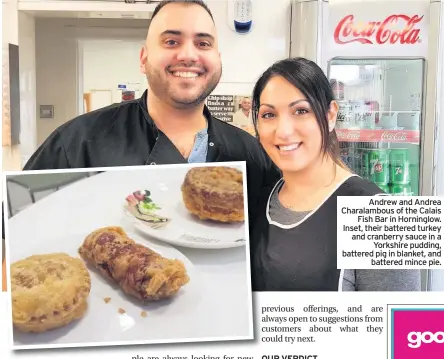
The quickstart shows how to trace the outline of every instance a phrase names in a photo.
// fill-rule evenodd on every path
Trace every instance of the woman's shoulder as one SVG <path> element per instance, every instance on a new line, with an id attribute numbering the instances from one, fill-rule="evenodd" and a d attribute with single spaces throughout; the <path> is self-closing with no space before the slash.
<path id="1" fill-rule="evenodd" d="M 344 196 L 367 196 L 382 195 L 387 194 L 383 190 L 374 183 L 368 180 L 357 175 L 353 175 L 344 181 L 338 189 L 340 193 L 339 195 Z"/>

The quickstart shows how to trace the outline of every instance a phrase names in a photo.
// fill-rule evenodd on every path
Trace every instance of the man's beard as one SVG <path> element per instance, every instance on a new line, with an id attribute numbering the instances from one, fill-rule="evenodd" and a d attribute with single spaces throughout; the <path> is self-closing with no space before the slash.
<path id="1" fill-rule="evenodd" d="M 222 67 L 208 78 L 206 83 L 201 86 L 192 96 L 188 95 L 184 96 L 179 94 L 180 90 L 175 90 L 171 88 L 171 84 L 166 77 L 168 76 L 167 71 L 166 70 L 160 71 L 154 69 L 148 63 L 146 66 L 146 76 L 150 88 L 157 98 L 170 104 L 175 107 L 184 109 L 196 107 L 204 102 L 207 97 L 211 94 L 218 84 L 222 75 Z"/>

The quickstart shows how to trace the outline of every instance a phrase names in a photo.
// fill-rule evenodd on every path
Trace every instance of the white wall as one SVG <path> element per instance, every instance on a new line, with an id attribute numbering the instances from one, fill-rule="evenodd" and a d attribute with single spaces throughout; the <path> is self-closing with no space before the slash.
<path id="1" fill-rule="evenodd" d="M 291 0 L 279 0 L 267 1 L 263 0 L 253 1 L 253 27 L 251 33 L 244 35 L 239 35 L 232 31 L 228 23 L 227 5 L 225 1 L 211 0 L 207 2 L 215 20 L 219 38 L 223 69 L 223 74 L 219 86 L 215 89 L 214 94 L 250 94 L 254 85 L 260 74 L 276 61 L 289 56 L 290 40 L 290 14 Z"/>
<path id="2" fill-rule="evenodd" d="M 10 0 L 7 2 L 2 2 L 2 31 L 3 35 L 2 40 L 3 47 L 9 43 L 17 45 L 19 41 L 18 30 L 18 21 L 17 0 Z M 20 145 L 9 147 L 2 147 L 2 169 L 10 169 L 12 170 L 20 168 Z"/>
<path id="3" fill-rule="evenodd" d="M 440 196 L 444 196 L 444 101 L 441 100 L 444 98 L 444 3 L 439 4 L 440 20 L 439 32 L 438 69 L 437 77 L 438 81 L 437 94 L 436 98 L 438 102 L 437 111 L 436 111 L 438 126 L 437 154 L 436 169 L 437 173 L 436 184 L 436 191 L 435 195 Z M 444 291 L 444 271 L 440 270 L 431 270 L 430 287 L 435 291 Z"/>
<path id="4" fill-rule="evenodd" d="M 124 28 L 117 29 L 110 21 L 87 20 L 78 20 L 75 27 L 67 27 L 74 22 L 69 19 L 45 19 L 44 23 L 39 18 L 36 22 L 37 93 L 37 106 L 41 104 L 54 105 L 54 119 L 37 119 L 37 140 L 39 144 L 57 127 L 76 116 L 79 102 L 77 87 L 77 62 L 76 43 L 79 39 L 92 40 L 123 40 L 127 42 L 144 41 L 148 24 L 144 22 L 138 23 L 131 19 Z M 250 94 L 255 82 L 262 72 L 275 61 L 287 57 L 289 52 L 290 0 L 274 0 L 272 5 L 267 1 L 256 1 L 254 9 L 254 27 L 251 33 L 246 35 L 238 35 L 230 29 L 227 19 L 227 5 L 225 1 L 209 0 L 208 4 L 214 16 L 219 36 L 223 65 L 223 74 L 221 82 L 215 90 L 214 94 Z M 131 50 L 131 45 L 122 45 L 122 52 L 118 64 L 113 69 L 109 69 L 110 58 L 97 51 L 93 55 L 90 50 L 87 55 L 89 63 L 103 64 L 104 76 L 112 77 L 113 84 L 120 77 L 125 77 L 128 71 L 126 67 L 135 66 L 128 76 L 138 75 L 138 51 Z M 91 86 L 89 70 L 82 69 L 88 74 L 84 79 L 84 89 Z M 109 87 L 108 83 L 99 78 L 93 86 Z M 144 82 L 142 90 L 147 86 Z M 137 56 L 135 60 L 130 56 Z"/>
<path id="5" fill-rule="evenodd" d="M 20 136 L 20 159 L 21 167 L 25 165 L 28 160 L 37 148 L 36 123 L 36 117 L 35 113 L 36 103 L 36 69 L 35 46 L 35 18 L 20 11 L 18 15 L 19 23 L 19 46 L 20 88 L 20 121 L 21 125 Z"/>
<path id="6" fill-rule="evenodd" d="M 118 85 L 127 85 L 128 89 L 136 90 L 136 96 L 140 97 L 145 89 L 147 81 L 145 75 L 140 72 L 139 67 L 139 59 L 141 48 L 145 41 L 144 37 L 137 40 L 86 40 L 81 42 L 80 50 L 83 61 L 81 73 L 83 92 L 91 93 L 92 97 L 92 110 L 108 105 L 114 102 L 121 102 L 121 93 L 118 89 Z"/>
<path id="7" fill-rule="evenodd" d="M 35 39 L 34 18 L 30 16 L 17 11 L 17 0 L 10 0 L 2 5 L 2 20 L 3 46 L 9 43 L 19 45 L 20 90 L 20 114 L 21 122 L 20 145 L 2 148 L 2 170 L 20 170 L 27 159 L 35 150 L 36 146 L 35 135 L 35 51 Z"/>
<path id="8" fill-rule="evenodd" d="M 436 113 L 438 125 L 437 155 L 436 168 L 437 173 L 436 180 L 436 191 L 433 195 L 440 196 L 444 196 L 444 101 L 441 100 L 444 98 L 444 4 L 443 2 L 439 4 L 439 9 L 435 9 L 440 12 L 439 35 L 438 64 L 438 70 L 437 77 L 438 81 L 436 98 L 438 102 L 437 110 Z M 432 291 L 444 291 L 444 270 L 430 270 L 430 286 Z"/>
<path id="9" fill-rule="evenodd" d="M 51 132 L 64 123 L 76 116 L 79 102 L 77 63 L 78 56 L 77 51 L 77 40 L 103 39 L 126 40 L 131 41 L 144 39 L 146 35 L 146 26 L 139 27 L 146 22 L 130 21 L 101 20 L 77 19 L 60 19 L 36 19 L 36 49 L 37 71 L 37 106 L 36 110 L 37 122 L 37 141 L 40 145 Z M 54 105 L 54 119 L 39 119 L 39 105 Z M 127 59 L 121 58 L 121 67 L 127 66 Z M 108 59 L 102 55 L 101 60 L 105 65 Z"/>
<path id="10" fill-rule="evenodd" d="M 444 101 L 442 100 L 444 97 L 444 1 L 439 6 L 440 17 L 439 30 L 438 70 L 437 77 L 438 84 L 437 87 L 437 94 L 436 98 L 439 104 L 436 111 L 438 122 L 437 163 L 436 191 L 435 195 L 444 196 Z"/>

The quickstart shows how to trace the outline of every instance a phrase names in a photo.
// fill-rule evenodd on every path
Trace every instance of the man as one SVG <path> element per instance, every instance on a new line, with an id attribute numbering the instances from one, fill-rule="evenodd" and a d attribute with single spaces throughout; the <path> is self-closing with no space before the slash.
<path id="1" fill-rule="evenodd" d="M 80 116 L 64 124 L 52 133 L 25 165 L 25 170 L 167 164 L 201 162 L 247 161 L 249 209 L 250 221 L 255 217 L 256 201 L 263 187 L 277 181 L 279 174 L 254 137 L 242 130 L 213 118 L 204 103 L 205 99 L 216 87 L 221 77 L 222 69 L 216 30 L 211 12 L 201 0 L 188 1 L 163 1 L 156 7 L 149 27 L 145 45 L 140 52 L 140 69 L 148 79 L 148 89 L 140 99 L 115 104 Z"/>
<path id="2" fill-rule="evenodd" d="M 251 99 L 248 97 L 244 97 L 241 102 L 241 108 L 234 114 L 233 119 L 233 123 L 242 127 L 247 127 L 252 125 L 251 103 Z"/>

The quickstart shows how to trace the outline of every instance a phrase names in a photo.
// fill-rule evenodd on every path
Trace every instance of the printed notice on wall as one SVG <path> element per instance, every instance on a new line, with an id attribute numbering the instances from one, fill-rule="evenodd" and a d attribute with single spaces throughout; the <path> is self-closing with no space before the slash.
<path id="1" fill-rule="evenodd" d="M 231 95 L 210 95 L 207 99 L 206 104 L 213 117 L 215 117 L 225 122 L 233 122 L 233 115 L 235 110 L 234 101 L 235 96 Z"/>
<path id="2" fill-rule="evenodd" d="M 338 215 L 337 220 L 338 250 L 337 254 L 338 268 L 345 269 L 385 269 L 389 268 L 416 269 L 424 268 L 437 269 L 444 269 L 442 246 L 444 211 L 443 199 L 438 197 L 373 196 L 369 197 L 356 197 L 338 197 Z"/>

